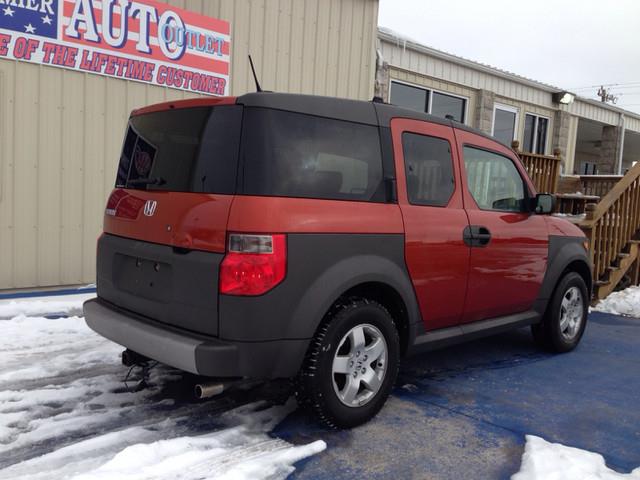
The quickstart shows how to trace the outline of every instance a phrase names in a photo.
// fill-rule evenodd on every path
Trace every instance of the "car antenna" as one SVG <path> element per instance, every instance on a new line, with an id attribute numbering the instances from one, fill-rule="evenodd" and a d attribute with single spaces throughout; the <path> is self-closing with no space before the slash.
<path id="1" fill-rule="evenodd" d="M 261 92 L 263 91 L 259 83 L 258 77 L 257 77 L 252 59 L 251 55 L 249 53 L 248 57 L 252 71 L 253 75 L 256 85 L 257 92 Z"/>

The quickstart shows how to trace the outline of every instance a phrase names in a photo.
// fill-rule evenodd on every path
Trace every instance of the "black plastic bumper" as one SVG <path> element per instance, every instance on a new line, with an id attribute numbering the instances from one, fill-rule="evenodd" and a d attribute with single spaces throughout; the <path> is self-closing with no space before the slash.
<path id="1" fill-rule="evenodd" d="M 103 336 L 138 353 L 163 363 L 194 374 L 219 377 L 280 378 L 293 377 L 299 369 L 310 340 L 285 340 L 254 342 L 229 342 L 170 327 L 119 309 L 99 299 L 93 299 L 84 303 L 84 313 L 86 322 L 91 329 Z"/>

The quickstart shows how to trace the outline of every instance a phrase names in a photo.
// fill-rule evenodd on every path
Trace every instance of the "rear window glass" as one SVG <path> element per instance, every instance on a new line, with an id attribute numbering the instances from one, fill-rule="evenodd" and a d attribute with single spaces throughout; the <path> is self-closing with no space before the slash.
<path id="1" fill-rule="evenodd" d="M 116 187 L 187 192 L 233 194 L 235 190 L 242 110 L 241 106 L 219 106 L 169 110 L 134 116 L 130 120 L 123 147 L 117 174 Z"/>
<path id="2" fill-rule="evenodd" d="M 260 108 L 247 108 L 244 113 L 243 130 L 243 161 L 242 174 L 244 194 L 363 201 L 384 201 L 384 191 L 379 133 L 377 127 L 349 122 L 283 111 Z"/>

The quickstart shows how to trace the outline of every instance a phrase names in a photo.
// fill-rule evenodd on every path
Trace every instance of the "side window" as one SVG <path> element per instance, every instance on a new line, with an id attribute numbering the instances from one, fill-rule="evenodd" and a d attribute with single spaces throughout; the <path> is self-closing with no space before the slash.
<path id="1" fill-rule="evenodd" d="M 446 206 L 454 190 L 455 183 L 454 178 L 451 150 L 449 142 L 445 139 L 405 132 L 402 137 L 408 198 L 410 203 L 416 205 L 439 206 Z"/>
<path id="2" fill-rule="evenodd" d="M 501 155 L 476 148 L 465 146 L 463 151 L 468 187 L 479 208 L 485 210 L 491 210 L 521 212 L 525 210 L 525 193 L 523 180 L 511 159 Z"/>
<path id="3" fill-rule="evenodd" d="M 260 108 L 245 108 L 243 125 L 243 194 L 256 195 L 380 202 L 385 200 L 379 130 L 374 126 L 290 112 Z"/>

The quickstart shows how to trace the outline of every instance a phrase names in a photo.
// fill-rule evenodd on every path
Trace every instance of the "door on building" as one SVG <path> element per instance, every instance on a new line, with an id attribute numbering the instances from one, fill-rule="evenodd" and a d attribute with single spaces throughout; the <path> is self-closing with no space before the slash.
<path id="1" fill-rule="evenodd" d="M 462 232 L 468 225 L 467 216 L 463 207 L 461 175 L 453 129 L 449 126 L 399 118 L 391 120 L 391 125 L 398 182 L 398 199 L 405 227 L 405 257 L 415 290 L 426 330 L 453 326 L 460 322 L 464 308 L 470 248 L 463 241 Z"/>
<path id="2" fill-rule="evenodd" d="M 463 179 L 462 187 L 464 203 L 470 226 L 476 236 L 485 240 L 484 245 L 477 245 L 470 249 L 469 280 L 462 322 L 466 323 L 525 311 L 531 307 L 539 292 L 546 266 L 548 239 L 546 223 L 543 216 L 532 214 L 526 206 L 532 190 L 521 165 L 510 150 L 480 136 L 456 129 L 457 147 L 461 156 L 460 168 Z"/>
<path id="3" fill-rule="evenodd" d="M 533 153 L 544 155 L 546 153 L 549 119 L 540 115 L 525 113 L 525 122 L 523 144 L 523 151 Z"/>
<path id="4" fill-rule="evenodd" d="M 506 145 L 510 146 L 512 142 L 516 137 L 518 122 L 518 108 L 501 104 L 495 104 L 493 118 L 492 135 L 501 142 Z"/>

